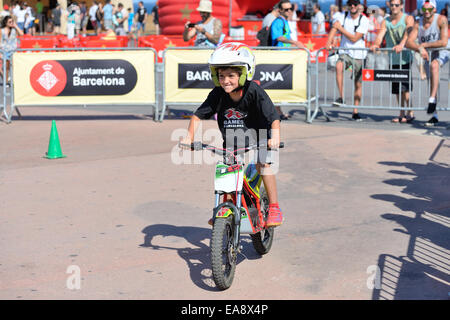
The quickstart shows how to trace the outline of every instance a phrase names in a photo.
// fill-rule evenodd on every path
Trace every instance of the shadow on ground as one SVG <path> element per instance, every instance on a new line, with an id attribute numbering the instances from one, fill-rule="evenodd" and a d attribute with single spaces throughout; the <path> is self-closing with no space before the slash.
<path id="1" fill-rule="evenodd" d="M 380 194 L 372 195 L 372 198 L 393 203 L 401 211 L 397 213 L 388 213 L 381 215 L 385 219 L 396 222 L 399 226 L 392 231 L 409 235 L 409 242 L 404 256 L 395 256 L 388 254 L 381 254 L 378 259 L 379 277 L 375 279 L 375 288 L 373 292 L 373 299 L 378 300 L 411 299 L 450 299 L 449 275 L 450 265 L 450 168 L 449 164 L 436 162 L 432 159 L 440 150 L 436 149 L 429 162 L 425 164 L 394 162 L 380 162 L 386 166 L 391 167 L 390 173 L 402 176 L 402 178 L 386 180 L 386 184 L 403 187 L 402 196 L 390 194 Z M 437 147 L 450 148 L 442 143 Z"/>
<path id="2" fill-rule="evenodd" d="M 208 244 L 211 237 L 211 228 L 205 228 L 186 226 L 177 226 L 166 224 L 156 224 L 145 227 L 142 231 L 144 234 L 144 243 L 139 246 L 156 250 L 175 250 L 180 257 L 185 261 L 188 267 L 191 279 L 197 286 L 205 290 L 212 291 L 218 291 L 213 280 L 211 271 L 210 248 Z M 251 241 L 249 237 L 242 237 L 241 242 L 243 247 L 242 252 L 238 257 L 237 264 L 241 263 L 246 259 L 252 260 L 261 258 L 253 248 Z M 188 242 L 188 246 L 178 246 L 158 245 L 154 241 L 157 236 L 168 237 L 177 237 L 176 242 L 181 243 L 177 240 L 184 240 Z M 239 272 L 237 267 L 236 272 Z"/>

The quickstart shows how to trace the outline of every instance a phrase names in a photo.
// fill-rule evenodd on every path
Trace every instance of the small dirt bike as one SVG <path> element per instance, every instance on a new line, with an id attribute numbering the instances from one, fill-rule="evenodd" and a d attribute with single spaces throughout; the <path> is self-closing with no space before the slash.
<path id="1" fill-rule="evenodd" d="M 250 234 L 254 248 L 261 255 L 268 253 L 272 245 L 274 234 L 274 228 L 266 226 L 269 204 L 269 200 L 260 175 L 257 170 L 255 164 L 249 164 L 244 172 L 244 162 L 237 157 L 247 151 L 262 149 L 256 145 L 236 150 L 223 149 L 198 142 L 193 142 L 190 147 L 192 151 L 207 150 L 222 156 L 224 161 L 220 161 L 216 164 L 215 177 L 215 203 L 212 220 L 213 224 L 212 237 L 210 242 L 213 278 L 216 285 L 221 291 L 229 288 L 233 282 L 238 254 L 241 250 L 240 239 L 240 234 Z M 280 148 L 284 148 L 284 143 L 280 143 Z"/>

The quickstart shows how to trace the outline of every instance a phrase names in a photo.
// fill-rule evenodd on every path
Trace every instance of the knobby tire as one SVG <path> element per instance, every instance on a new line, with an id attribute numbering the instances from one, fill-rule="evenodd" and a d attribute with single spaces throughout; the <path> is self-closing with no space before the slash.
<path id="1" fill-rule="evenodd" d="M 226 218 L 216 218 L 212 232 L 211 245 L 211 250 L 212 272 L 214 281 L 217 287 L 221 290 L 227 290 L 232 284 L 235 272 L 237 256 L 236 251 L 230 262 L 230 254 L 229 249 L 234 237 L 233 230 L 234 223 L 233 222 L 234 216 L 232 215 Z"/>

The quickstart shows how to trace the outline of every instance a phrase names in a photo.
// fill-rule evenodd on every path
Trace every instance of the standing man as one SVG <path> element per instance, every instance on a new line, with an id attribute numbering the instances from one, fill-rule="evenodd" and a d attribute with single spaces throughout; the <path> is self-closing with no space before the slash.
<path id="1" fill-rule="evenodd" d="M 212 14 L 212 1 L 206 0 L 200 0 L 197 10 L 201 16 L 202 20 L 192 25 L 189 20 L 186 22 L 184 31 L 183 36 L 184 41 L 188 41 L 196 36 L 194 45 L 202 47 L 215 47 L 221 42 L 222 34 L 222 23 L 219 18 L 215 18 Z"/>
<path id="2" fill-rule="evenodd" d="M 38 0 L 36 4 L 36 12 L 39 25 L 39 33 L 42 34 L 44 33 L 45 20 L 44 22 L 45 15 L 43 13 L 44 6 L 41 1 L 42 0 Z"/>
<path id="3" fill-rule="evenodd" d="M 430 94 L 427 113 L 433 115 L 424 126 L 433 126 L 438 123 L 438 115 L 436 111 L 437 97 L 437 93 L 439 86 L 439 74 L 440 68 L 448 62 L 449 58 L 449 50 L 430 50 L 431 56 L 426 49 L 435 49 L 448 47 L 448 23 L 447 18 L 436 13 L 436 0 L 424 0 L 421 8 L 423 15 L 420 19 L 416 21 L 407 41 L 407 47 L 420 53 L 425 62 L 425 70 L 430 81 Z M 418 38 L 418 45 L 414 42 Z"/>
<path id="4" fill-rule="evenodd" d="M 318 3 L 315 3 L 313 7 L 314 16 L 311 18 L 312 28 L 312 34 L 326 34 L 325 27 L 325 17 L 321 10 L 320 11 L 320 7 Z"/>
<path id="5" fill-rule="evenodd" d="M 61 30 L 61 20 L 62 12 L 61 7 L 59 2 L 57 2 L 56 5 L 56 7 L 52 10 L 51 15 L 52 20 L 53 24 L 53 34 L 58 35 L 60 34 Z"/>
<path id="6" fill-rule="evenodd" d="M 366 58 L 367 52 L 363 50 L 356 50 L 365 47 L 364 35 L 368 33 L 369 23 L 368 18 L 358 12 L 359 0 L 348 0 L 347 4 L 349 11 L 339 17 L 332 27 L 329 34 L 326 46 L 328 50 L 332 49 L 333 40 L 337 32 L 342 33 L 342 38 L 340 46 L 345 49 L 339 51 L 339 58 L 336 64 L 336 80 L 340 96 L 333 104 L 339 106 L 344 104 L 343 97 L 343 82 L 344 70 L 352 66 L 353 77 L 354 81 L 354 106 L 358 106 L 360 102 L 362 93 L 362 68 L 365 57 Z M 357 108 L 353 109 L 352 119 L 356 121 L 363 121 L 359 115 Z"/>
<path id="7" fill-rule="evenodd" d="M 141 0 L 138 4 L 138 8 L 136 14 L 137 20 L 137 24 L 138 38 L 141 34 L 141 29 L 144 34 L 145 30 L 145 25 L 147 20 L 148 14 L 146 9 L 142 1 Z"/>
<path id="8" fill-rule="evenodd" d="M 116 25 L 115 26 L 115 31 L 116 35 L 121 36 L 127 35 L 126 34 L 124 26 L 125 18 L 123 15 L 123 7 L 124 7 L 122 3 L 118 3 L 118 8 L 114 14 L 115 18 Z"/>
<path id="9" fill-rule="evenodd" d="M 160 31 L 159 22 L 159 7 L 158 0 L 155 5 L 152 9 L 152 11 L 151 13 L 153 17 L 153 21 L 155 26 L 156 35 L 159 35 Z"/>
<path id="10" fill-rule="evenodd" d="M 389 56 L 392 65 L 392 69 L 396 69 L 409 70 L 412 58 L 409 50 L 405 51 L 402 51 L 405 47 L 408 38 L 408 34 L 407 30 L 411 30 L 414 24 L 414 18 L 403 12 L 403 0 L 390 0 L 389 4 L 391 11 L 391 15 L 382 21 L 380 30 L 371 48 L 372 52 L 380 47 L 384 38 L 386 39 L 386 48 L 391 48 L 395 53 L 391 52 Z M 392 82 L 392 94 L 396 94 L 401 107 L 405 107 L 409 106 L 410 92 L 409 82 Z M 408 111 L 408 115 L 405 115 L 405 110 L 401 110 L 399 117 L 392 119 L 392 122 L 397 123 L 410 123 L 414 118 L 413 111 Z M 400 91 L 400 84 L 401 86 L 401 99 L 399 99 Z"/>
<path id="11" fill-rule="evenodd" d="M 98 4 L 97 0 L 95 0 L 89 10 L 89 18 L 93 29 L 96 34 L 97 32 L 97 24 L 96 13 L 98 9 Z"/>
<path id="12" fill-rule="evenodd" d="M 273 21 L 271 27 L 271 32 L 272 46 L 281 47 L 288 47 L 295 46 L 299 48 L 305 48 L 301 42 L 297 41 L 291 39 L 291 32 L 288 21 L 291 16 L 292 16 L 294 8 L 289 0 L 281 0 L 279 3 L 280 16 Z"/>
<path id="13" fill-rule="evenodd" d="M 114 30 L 113 21 L 113 7 L 111 4 L 111 0 L 106 0 L 105 3 L 104 7 L 102 8 L 103 18 L 103 25 L 105 30 L 112 29 L 110 30 Z"/>

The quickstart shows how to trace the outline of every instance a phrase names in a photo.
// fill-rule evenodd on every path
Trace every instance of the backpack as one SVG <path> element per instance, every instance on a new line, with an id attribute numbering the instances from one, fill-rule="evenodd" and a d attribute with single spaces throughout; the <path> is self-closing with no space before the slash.
<path id="1" fill-rule="evenodd" d="M 268 27 L 265 27 L 258 31 L 256 38 L 257 36 L 257 38 L 260 42 L 259 46 L 272 46 L 271 27 L 272 26 Z M 272 25 L 274 21 L 282 18 L 277 17 L 272 23 L 271 25 Z M 284 29 L 286 25 L 283 20 L 284 25 Z"/>
<path id="2" fill-rule="evenodd" d="M 256 38 L 260 41 L 259 46 L 271 46 L 272 44 L 271 34 L 270 29 L 269 27 L 265 27 L 258 31 Z"/>

